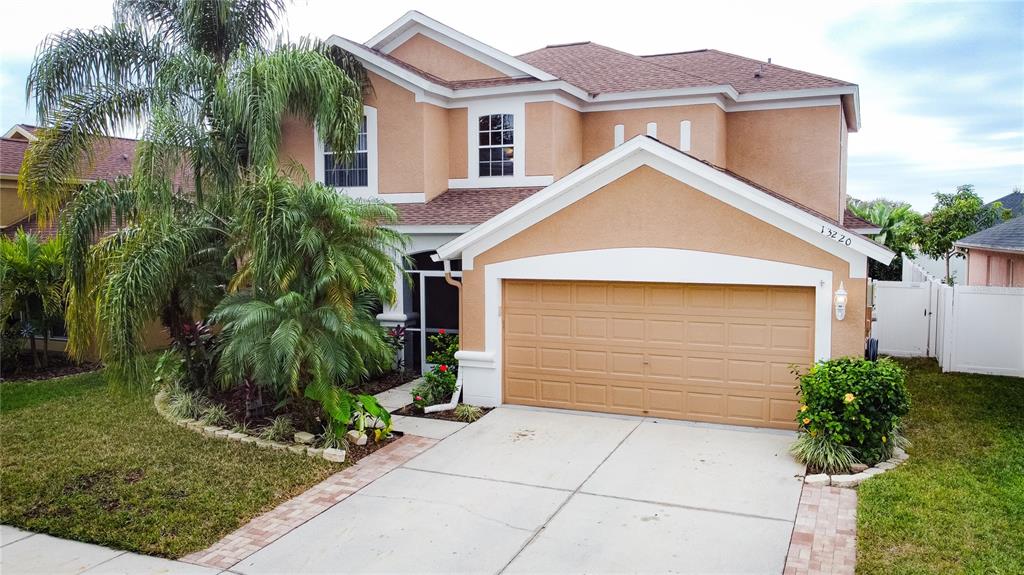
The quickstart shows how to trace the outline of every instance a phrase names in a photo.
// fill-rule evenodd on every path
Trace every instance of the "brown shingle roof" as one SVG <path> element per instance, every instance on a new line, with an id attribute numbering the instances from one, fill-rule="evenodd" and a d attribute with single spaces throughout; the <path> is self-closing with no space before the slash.
<path id="1" fill-rule="evenodd" d="M 843 226 L 849 229 L 855 230 L 862 229 L 876 229 L 880 226 L 869 221 L 863 219 L 855 215 L 848 209 L 844 210 Z"/>
<path id="2" fill-rule="evenodd" d="M 639 57 L 592 42 L 550 46 L 518 56 L 518 58 L 592 94 L 705 86 L 712 85 L 710 81 L 686 72 L 649 62 Z"/>
<path id="3" fill-rule="evenodd" d="M 93 157 L 85 173 L 80 175 L 81 179 L 92 180 L 110 180 L 119 176 L 131 174 L 137 141 L 123 138 L 108 138 L 99 139 L 93 150 Z M 25 152 L 31 143 L 24 140 L 6 139 L 0 137 L 0 174 L 15 175 L 19 173 Z"/>
<path id="4" fill-rule="evenodd" d="M 537 187 L 517 187 L 513 188 L 467 189 L 450 189 L 428 202 L 419 204 L 395 204 L 400 216 L 399 225 L 474 225 L 482 223 L 534 194 L 543 188 Z"/>
<path id="5" fill-rule="evenodd" d="M 550 46 L 521 55 L 520 59 L 593 94 L 677 88 L 730 85 L 740 93 L 822 88 L 853 85 L 842 81 L 715 50 L 704 50 L 647 56 L 636 56 L 590 42 Z"/>
<path id="6" fill-rule="evenodd" d="M 740 93 L 779 91 L 849 86 L 853 84 L 835 79 L 712 49 L 676 53 L 644 56 L 643 60 L 704 77 L 716 84 L 729 84 Z"/>

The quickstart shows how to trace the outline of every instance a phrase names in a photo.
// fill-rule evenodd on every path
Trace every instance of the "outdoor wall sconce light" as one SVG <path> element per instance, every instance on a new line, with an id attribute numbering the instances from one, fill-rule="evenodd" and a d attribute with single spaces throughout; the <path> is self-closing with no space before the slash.
<path id="1" fill-rule="evenodd" d="M 842 321 L 845 317 L 848 293 L 845 289 L 843 282 L 841 282 L 839 287 L 835 292 L 834 304 L 835 306 L 835 316 L 837 320 Z"/>

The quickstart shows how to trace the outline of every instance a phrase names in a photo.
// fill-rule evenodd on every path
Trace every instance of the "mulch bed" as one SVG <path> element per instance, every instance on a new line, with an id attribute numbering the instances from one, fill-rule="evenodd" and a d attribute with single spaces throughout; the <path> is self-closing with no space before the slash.
<path id="1" fill-rule="evenodd" d="M 376 442 L 372 440 L 372 429 L 367 431 L 371 436 L 368 440 L 366 445 L 360 446 L 350 443 L 346 453 L 346 463 L 354 463 L 393 442 L 397 440 L 402 434 L 401 432 L 393 432 L 392 437 Z"/>
<path id="2" fill-rule="evenodd" d="M 49 366 L 36 369 L 29 353 L 24 353 L 20 355 L 13 369 L 8 373 L 7 365 L 3 366 L 3 373 L 0 380 L 7 381 L 43 380 L 94 371 L 101 367 L 99 363 L 91 362 L 76 363 L 63 353 L 51 352 L 49 358 Z"/>
<path id="3" fill-rule="evenodd" d="M 411 404 L 392 412 L 392 415 L 397 415 L 449 421 L 463 422 L 463 420 L 456 418 L 453 410 L 429 413 L 424 413 L 422 409 Z M 481 415 L 485 415 L 494 408 L 481 407 Z"/>
<path id="4" fill-rule="evenodd" d="M 419 374 L 410 370 L 390 372 L 375 380 L 367 382 L 359 386 L 354 392 L 369 395 L 374 395 L 402 385 L 419 377 Z"/>

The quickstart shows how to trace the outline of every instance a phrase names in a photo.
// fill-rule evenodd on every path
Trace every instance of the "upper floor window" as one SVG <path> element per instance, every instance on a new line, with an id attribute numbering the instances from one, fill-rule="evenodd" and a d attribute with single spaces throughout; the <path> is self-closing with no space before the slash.
<path id="1" fill-rule="evenodd" d="M 479 131 L 479 141 L 478 172 L 479 176 L 514 176 L 514 114 L 491 114 L 478 117 Z"/>
<path id="2" fill-rule="evenodd" d="M 367 187 L 369 183 L 369 153 L 367 125 L 367 117 L 363 116 L 358 137 L 356 148 L 350 157 L 346 158 L 336 153 L 325 142 L 323 155 L 324 177 L 324 183 L 329 186 L 336 187 Z"/>

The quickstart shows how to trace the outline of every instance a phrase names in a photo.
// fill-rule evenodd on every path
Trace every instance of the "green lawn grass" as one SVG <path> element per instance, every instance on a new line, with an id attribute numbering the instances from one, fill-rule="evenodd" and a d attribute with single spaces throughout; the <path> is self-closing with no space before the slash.
<path id="1" fill-rule="evenodd" d="M 916 360 L 903 362 L 909 371 L 908 384 L 913 399 L 905 430 L 912 443 L 909 461 L 896 469 L 866 482 L 859 487 L 858 522 L 858 573 L 871 574 L 961 573 L 1010 574 L 1024 573 L 1024 379 L 970 374 L 942 374 L 934 361 Z"/>
<path id="2" fill-rule="evenodd" d="M 107 386 L 99 372 L 46 381 L 0 383 L 0 523 L 66 538 L 155 555 L 178 557 L 207 547 L 258 514 L 299 493 L 341 468 L 322 460 L 206 437 L 169 423 L 156 413 L 151 392 L 120 392 Z"/>

